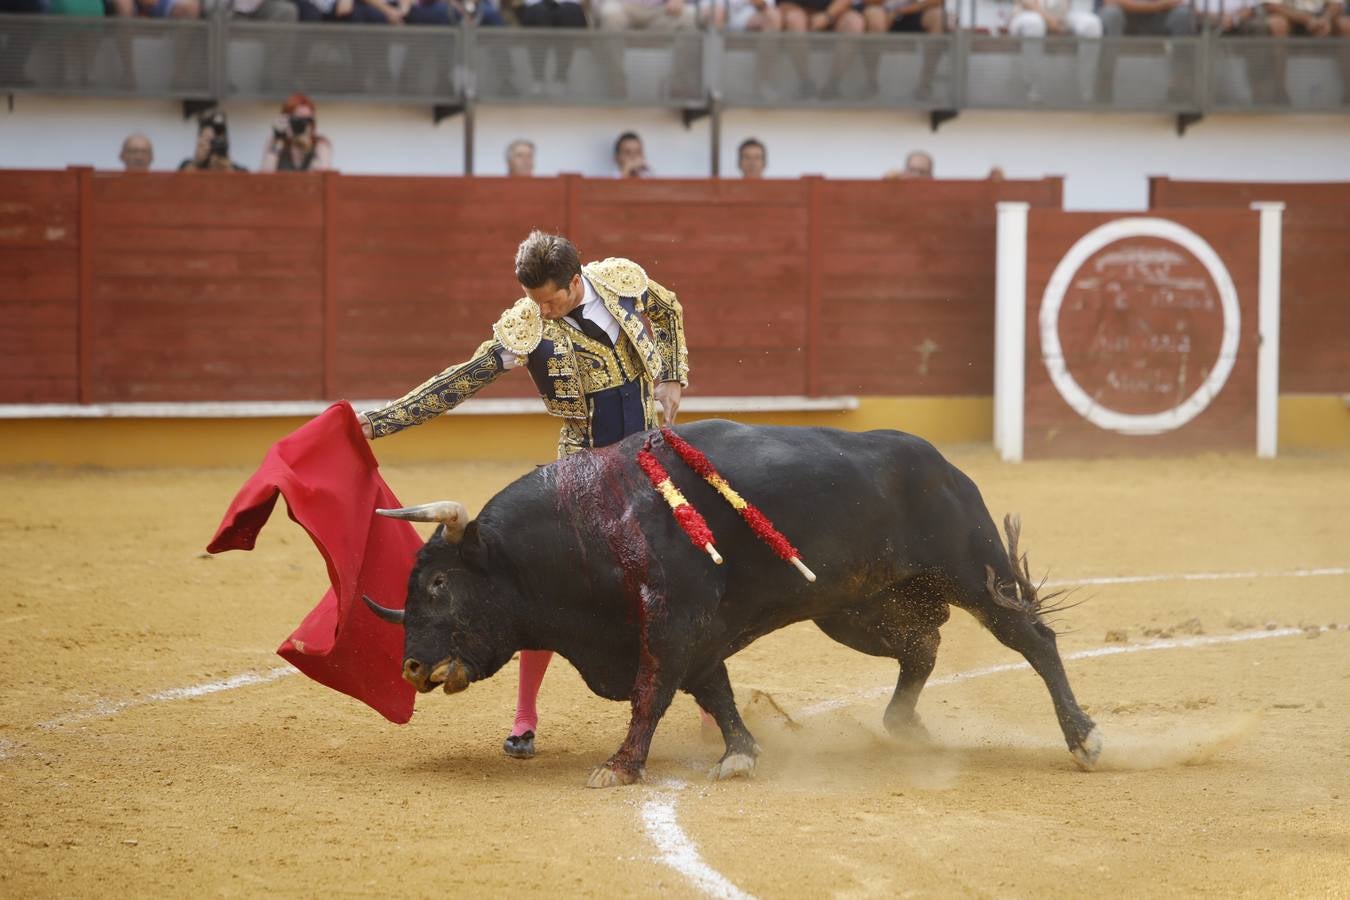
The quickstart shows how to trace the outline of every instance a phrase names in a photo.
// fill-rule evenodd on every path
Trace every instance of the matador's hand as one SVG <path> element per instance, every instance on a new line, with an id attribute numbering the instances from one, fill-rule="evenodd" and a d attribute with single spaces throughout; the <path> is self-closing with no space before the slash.
<path id="1" fill-rule="evenodd" d="M 374 440 L 373 427 L 368 417 L 363 413 L 357 412 L 356 417 L 364 436 L 369 440 Z"/>
<path id="2" fill-rule="evenodd" d="M 682 385 L 676 381 L 662 383 L 655 388 L 655 397 L 663 408 L 664 425 L 674 425 L 682 395 Z"/>

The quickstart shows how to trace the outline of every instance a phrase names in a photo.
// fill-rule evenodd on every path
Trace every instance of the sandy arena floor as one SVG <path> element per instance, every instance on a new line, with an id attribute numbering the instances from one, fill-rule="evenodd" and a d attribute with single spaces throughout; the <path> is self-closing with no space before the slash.
<path id="1" fill-rule="evenodd" d="M 88 896 L 485 897 L 516 893 L 626 897 L 741 896 L 1348 896 L 1350 881 L 1350 455 L 1292 456 L 1265 464 L 1249 458 L 1001 465 L 987 448 L 958 448 L 948 454 L 980 484 L 993 512 L 1021 511 L 1033 569 L 1061 578 L 1255 572 L 1244 577 L 1094 584 L 1059 622 L 1064 656 L 1109 646 L 1140 652 L 1069 659 L 1071 683 L 1107 738 L 1100 772 L 1080 774 L 1065 751 L 1043 683 L 1025 668 L 952 681 L 950 675 L 1020 661 L 960 612 L 952 614 L 934 680 L 918 706 L 935 740 L 923 749 L 892 744 L 879 724 L 896 666 L 846 650 L 805 624 L 770 635 L 730 661 L 733 685 L 765 752 L 754 781 L 709 784 L 703 774 L 721 750 L 703 743 L 691 700 L 680 697 L 658 731 L 645 785 L 599 792 L 582 787 L 587 773 L 622 740 L 628 709 L 590 695 L 567 663 L 556 661 L 544 685 L 539 758 L 513 762 L 499 751 L 514 705 L 515 665 L 459 696 L 425 695 L 410 726 L 393 726 L 359 703 L 286 671 L 272 652 L 325 589 L 324 567 L 303 533 L 278 510 L 255 551 L 205 559 L 201 551 L 247 471 L 0 471 L 0 685 L 0 897 Z M 473 510 L 530 464 L 525 462 L 390 468 L 384 475 L 405 502 L 456 496 Z M 187 698 L 169 692 L 244 674 L 266 675 L 264 682 Z M 1296 577 L 1290 571 L 1323 567 L 1340 571 Z"/>

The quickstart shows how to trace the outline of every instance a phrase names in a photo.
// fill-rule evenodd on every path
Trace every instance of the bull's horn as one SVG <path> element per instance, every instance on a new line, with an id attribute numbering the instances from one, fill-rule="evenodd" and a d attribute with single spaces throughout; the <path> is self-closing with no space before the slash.
<path id="1" fill-rule="evenodd" d="M 412 521 L 427 522 L 439 522 L 444 526 L 443 535 L 445 540 L 452 543 L 459 543 L 468 520 L 467 511 L 461 503 L 454 501 L 437 501 L 430 503 L 395 509 L 376 509 L 377 513 L 384 516 Z"/>
<path id="2" fill-rule="evenodd" d="M 362 594 L 362 599 L 375 615 L 387 622 L 398 625 L 404 625 L 405 611 L 400 609 L 391 609 L 383 607 L 378 604 L 366 595 Z"/>

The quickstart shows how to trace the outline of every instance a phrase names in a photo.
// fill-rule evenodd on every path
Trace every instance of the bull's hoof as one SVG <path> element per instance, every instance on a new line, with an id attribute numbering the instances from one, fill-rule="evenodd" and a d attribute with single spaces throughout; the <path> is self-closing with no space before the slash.
<path id="1" fill-rule="evenodd" d="M 1094 726 L 1078 747 L 1071 747 L 1070 751 L 1078 767 L 1083 771 L 1094 771 L 1103 746 L 1103 741 L 1099 727 Z"/>
<path id="2" fill-rule="evenodd" d="M 919 746 L 926 746 L 932 743 L 931 736 L 917 714 L 913 713 L 906 716 L 890 715 L 883 717 L 883 724 L 890 736 L 894 739 L 903 743 Z"/>
<path id="3" fill-rule="evenodd" d="M 587 788 L 608 788 L 629 785 L 642 780 L 643 776 L 643 770 L 632 771 L 621 768 L 615 768 L 608 764 L 597 767 L 590 775 L 587 782 Z"/>
<path id="4" fill-rule="evenodd" d="M 752 778 L 756 767 L 756 759 L 754 755 L 742 753 L 729 753 L 709 770 L 709 775 L 712 780 L 717 781 L 727 780 L 740 777 L 745 778 Z"/>

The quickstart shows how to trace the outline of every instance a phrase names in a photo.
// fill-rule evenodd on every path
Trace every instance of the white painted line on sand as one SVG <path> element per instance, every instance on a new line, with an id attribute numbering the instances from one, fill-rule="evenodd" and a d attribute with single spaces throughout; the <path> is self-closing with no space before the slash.
<path id="1" fill-rule="evenodd" d="M 1321 568 L 1303 568 L 1279 571 L 1250 571 L 1183 573 L 1130 576 L 1113 576 L 1055 580 L 1046 582 L 1044 586 L 1052 588 L 1079 586 L 1129 584 L 1177 581 L 1198 581 L 1264 578 L 1290 578 L 1336 576 L 1350 575 L 1350 567 L 1325 567 Z"/>
<path id="2" fill-rule="evenodd" d="M 666 792 L 643 801 L 642 815 L 645 832 L 659 851 L 658 860 L 681 874 L 697 889 L 716 898 L 753 898 L 702 860 L 695 843 L 680 829 L 677 818 L 678 792 L 686 786 L 684 782 L 673 781 Z M 186 699 L 252 685 L 267 683 L 298 672 L 288 665 L 257 673 L 245 673 L 218 681 L 164 690 L 144 697 L 121 701 L 101 701 L 90 709 L 37 724 L 40 729 L 53 730 L 82 721 L 113 716 L 128 709 L 152 703 Z M 1299 628 L 1285 628 L 1266 631 L 1160 640 L 1141 644 L 1105 646 L 1071 653 L 1063 658 L 1071 660 L 1157 650 L 1187 648 L 1291 636 L 1303 633 Z M 1048 582 L 1049 586 L 1139 583 L 1178 580 L 1211 580 L 1268 577 L 1302 577 L 1350 574 L 1350 568 L 1319 568 L 1269 572 L 1200 573 L 1172 575 L 1130 576 Z M 997 665 L 930 679 L 926 687 L 936 687 L 1005 672 L 1031 668 L 1024 662 Z M 891 692 L 894 688 L 885 685 L 856 695 L 852 698 L 823 701 L 803 708 L 798 715 L 808 717 Z M 14 745 L 0 741 L 0 760 L 9 755 Z"/>
<path id="3" fill-rule="evenodd" d="M 221 680 L 183 687 L 171 688 L 141 697 L 118 701 L 100 701 L 90 708 L 40 723 L 36 727 L 45 730 L 54 730 L 83 721 L 116 715 L 128 709 L 153 703 L 182 700 L 253 685 L 268 683 L 289 675 L 297 674 L 298 670 L 288 666 L 280 666 L 261 672 L 244 673 Z"/>
<path id="4" fill-rule="evenodd" d="M 1138 644 L 1109 645 L 1063 654 L 1062 659 L 1066 661 L 1151 651 L 1200 647 L 1294 636 L 1305 633 L 1303 629 L 1286 627 L 1269 630 L 1157 640 Z M 944 686 L 1006 672 L 1030 669 L 1030 664 L 1026 660 L 1013 663 L 1000 664 L 929 679 L 924 689 Z M 805 718 L 848 706 L 859 701 L 887 695 L 894 691 L 894 685 L 871 688 L 847 698 L 838 698 L 819 702 L 803 708 L 798 715 Z"/>
<path id="5" fill-rule="evenodd" d="M 648 837 L 658 849 L 658 859 L 684 876 L 696 888 L 713 897 L 751 897 L 702 860 L 693 841 L 679 827 L 677 816 L 678 794 L 686 785 L 678 781 L 670 784 L 674 789 L 648 799 L 643 803 L 643 823 Z M 1306 632 L 1298 628 L 1280 628 L 1265 631 L 1166 639 L 1137 644 L 1103 646 L 1074 652 L 1063 656 L 1066 661 L 1161 650 L 1182 649 L 1296 636 Z M 945 686 L 1007 672 L 1031 668 L 1028 662 L 1023 661 L 980 668 L 929 679 L 926 688 Z M 856 694 L 851 698 L 824 701 L 802 708 L 799 718 L 807 718 L 891 693 L 895 688 L 888 685 Z"/>
<path id="6" fill-rule="evenodd" d="M 691 885 L 709 896 L 723 900 L 752 900 L 753 896 L 736 887 L 733 883 L 703 860 L 696 845 L 680 828 L 676 814 L 678 792 L 687 786 L 684 781 L 672 780 L 665 784 L 670 789 L 654 794 L 643 802 L 641 811 L 644 829 L 649 839 L 658 849 L 658 861 L 671 868 L 686 879 Z"/>

